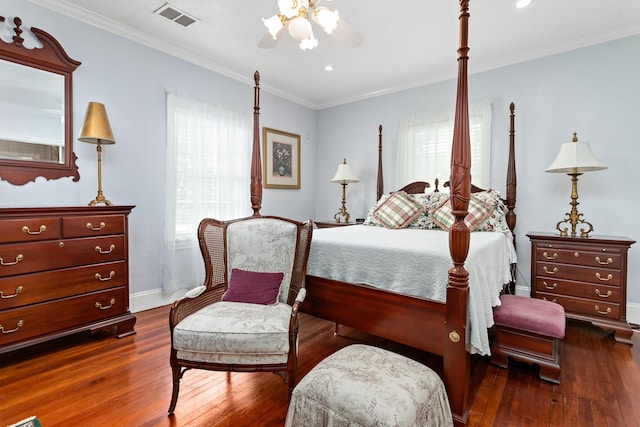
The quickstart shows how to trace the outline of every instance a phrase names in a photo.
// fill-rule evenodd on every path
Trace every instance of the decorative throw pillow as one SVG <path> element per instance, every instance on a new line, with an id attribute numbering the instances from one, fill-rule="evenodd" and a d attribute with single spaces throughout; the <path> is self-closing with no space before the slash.
<path id="1" fill-rule="evenodd" d="M 409 195 L 404 191 L 392 193 L 375 211 L 373 215 L 376 220 L 381 223 L 384 227 L 393 229 L 406 227 L 425 210 L 424 205 Z"/>
<path id="2" fill-rule="evenodd" d="M 441 192 L 430 192 L 422 195 L 422 202 L 425 208 L 424 212 L 409 224 L 408 228 L 419 229 L 438 229 L 440 228 L 438 224 L 434 222 L 430 212 L 440 206 L 444 201 L 448 200 L 449 194 Z"/>
<path id="3" fill-rule="evenodd" d="M 465 223 L 470 231 L 474 231 L 476 227 L 491 215 L 494 208 L 477 199 L 472 195 L 469 201 L 468 209 L 468 213 L 465 219 Z M 448 199 L 446 202 L 442 203 L 440 207 L 431 212 L 432 220 L 445 230 L 449 230 L 456 220 L 452 212 L 451 203 Z"/>
<path id="4" fill-rule="evenodd" d="M 507 209 L 500 195 L 497 191 L 491 189 L 473 194 L 475 198 L 495 207 L 492 214 L 484 221 L 476 227 L 476 231 L 501 232 L 511 234 L 511 231 L 507 223 L 506 218 Z"/>
<path id="5" fill-rule="evenodd" d="M 374 213 L 377 208 L 390 196 L 386 194 L 381 196 L 381 198 L 377 201 L 375 205 L 371 207 L 363 223 L 363 225 L 372 226 L 384 226 L 376 220 L 374 216 Z"/>
<path id="6" fill-rule="evenodd" d="M 267 305 L 272 305 L 277 303 L 281 285 L 284 275 L 282 272 L 258 272 L 250 271 L 234 268 L 232 270 L 227 291 L 223 295 L 221 300 L 225 301 L 240 302 Z"/>

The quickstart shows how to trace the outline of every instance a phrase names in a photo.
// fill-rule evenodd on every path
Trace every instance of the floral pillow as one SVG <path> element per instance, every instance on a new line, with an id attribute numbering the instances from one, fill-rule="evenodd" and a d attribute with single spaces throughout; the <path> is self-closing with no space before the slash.
<path id="1" fill-rule="evenodd" d="M 492 214 L 494 207 L 478 199 L 473 194 L 469 200 L 468 213 L 465 218 L 465 222 L 469 230 L 473 231 Z M 451 203 L 448 199 L 438 207 L 430 212 L 433 221 L 445 230 L 449 230 L 455 221 L 455 217 L 452 212 Z"/>
<path id="2" fill-rule="evenodd" d="M 403 191 L 393 193 L 383 202 L 375 210 L 373 214 L 375 220 L 387 228 L 405 228 L 416 218 L 423 213 L 425 209 L 424 204 L 412 197 Z"/>
<path id="3" fill-rule="evenodd" d="M 448 193 L 436 192 L 430 192 L 425 194 L 417 195 L 415 196 L 422 196 L 421 199 L 426 210 L 414 220 L 411 223 L 408 228 L 419 229 L 439 229 L 440 227 L 437 223 L 433 221 L 433 217 L 428 213 L 435 209 L 448 199 Z"/>
<path id="4" fill-rule="evenodd" d="M 477 199 L 493 206 L 494 208 L 492 214 L 482 223 L 476 227 L 476 231 L 496 231 L 511 234 L 511 230 L 510 230 L 506 220 L 506 214 L 508 210 L 504 204 L 498 192 L 494 190 L 489 190 L 473 194 Z"/>

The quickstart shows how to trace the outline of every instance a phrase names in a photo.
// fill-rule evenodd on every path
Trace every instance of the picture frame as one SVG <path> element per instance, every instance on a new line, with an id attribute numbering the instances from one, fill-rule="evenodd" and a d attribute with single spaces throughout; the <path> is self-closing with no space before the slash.
<path id="1" fill-rule="evenodd" d="M 300 189 L 300 135 L 264 127 L 263 130 L 263 184 L 264 188 Z"/>

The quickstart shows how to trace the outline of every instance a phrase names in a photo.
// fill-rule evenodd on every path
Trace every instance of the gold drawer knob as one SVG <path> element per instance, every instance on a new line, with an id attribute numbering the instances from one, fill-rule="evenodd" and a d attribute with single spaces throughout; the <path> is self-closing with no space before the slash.
<path id="1" fill-rule="evenodd" d="M 10 266 L 14 265 L 18 263 L 24 259 L 24 255 L 22 254 L 18 254 L 13 262 L 7 262 L 5 263 L 3 258 L 1 256 L 0 259 L 0 265 L 5 266 Z"/>
<path id="2" fill-rule="evenodd" d="M 100 273 L 96 273 L 94 277 L 98 280 L 101 281 L 107 281 L 114 277 L 116 273 L 112 270 L 109 274 L 108 277 L 105 277 L 103 278 Z"/>
<path id="3" fill-rule="evenodd" d="M 1 324 L 0 326 L 0 330 L 2 333 L 3 334 L 9 334 L 17 331 L 24 325 L 24 321 L 22 319 L 18 321 L 15 328 L 13 329 L 5 330 L 3 326 Z"/>
<path id="4" fill-rule="evenodd" d="M 112 298 L 109 303 L 109 305 L 103 306 L 100 302 L 96 302 L 95 305 L 95 307 L 101 310 L 106 310 L 111 308 L 115 303 L 115 298 Z"/>
<path id="5" fill-rule="evenodd" d="M 98 227 L 94 227 L 91 222 L 89 222 L 86 224 L 86 228 L 93 231 L 100 231 L 106 227 L 106 225 L 104 222 L 100 222 L 100 223 Z"/>
<path id="6" fill-rule="evenodd" d="M 600 257 L 598 256 L 596 256 L 595 259 L 596 262 L 602 265 L 608 265 L 612 263 L 614 263 L 613 262 L 612 258 L 608 257 L 606 261 L 601 261 Z"/>
<path id="7" fill-rule="evenodd" d="M 601 297 L 604 298 L 608 298 L 612 295 L 612 291 L 610 290 L 605 294 L 601 293 L 598 288 L 597 290 L 596 288 L 595 293 L 596 295 Z"/>
<path id="8" fill-rule="evenodd" d="M 543 284 L 546 289 L 553 290 L 557 288 L 557 282 L 555 282 L 551 285 L 548 285 L 546 281 L 543 281 Z"/>
<path id="9" fill-rule="evenodd" d="M 543 270 L 544 272 L 551 275 L 557 273 L 558 271 L 557 267 L 554 267 L 553 270 L 549 271 L 549 270 L 546 265 L 545 267 L 544 265 Z"/>
<path id="10" fill-rule="evenodd" d="M 555 253 L 551 256 L 550 257 L 546 251 L 544 252 L 543 253 L 543 257 L 546 259 L 551 260 L 555 260 L 557 258 L 558 254 L 554 252 Z"/>
<path id="11" fill-rule="evenodd" d="M 595 275 L 596 278 L 602 281 L 608 281 L 612 280 L 613 276 L 610 272 L 605 279 L 600 274 L 599 272 L 596 272 Z"/>
<path id="12" fill-rule="evenodd" d="M 594 306 L 595 311 L 600 314 L 605 315 L 606 315 L 610 314 L 612 310 L 611 309 L 609 306 L 606 310 L 607 311 L 601 311 L 598 306 Z"/>
<path id="13" fill-rule="evenodd" d="M 41 225 L 38 231 L 30 231 L 30 228 L 27 226 L 23 226 L 22 229 L 23 232 L 28 234 L 31 235 L 37 235 L 42 233 L 46 231 L 46 229 L 47 229 L 45 225 Z"/>
<path id="14" fill-rule="evenodd" d="M 18 286 L 16 289 L 14 294 L 8 295 L 5 296 L 1 290 L 0 293 L 0 298 L 3 299 L 8 299 L 17 297 L 19 293 L 21 293 L 23 290 L 23 286 Z"/>

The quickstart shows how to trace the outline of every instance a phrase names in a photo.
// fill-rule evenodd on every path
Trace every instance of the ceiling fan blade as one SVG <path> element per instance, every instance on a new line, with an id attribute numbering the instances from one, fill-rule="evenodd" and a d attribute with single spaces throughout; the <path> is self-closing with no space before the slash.
<path id="1" fill-rule="evenodd" d="M 346 22 L 341 19 L 338 22 L 337 27 L 333 30 L 332 34 L 335 38 L 348 45 L 352 47 L 357 47 L 363 43 L 364 37 L 356 30 L 352 27 Z"/>

